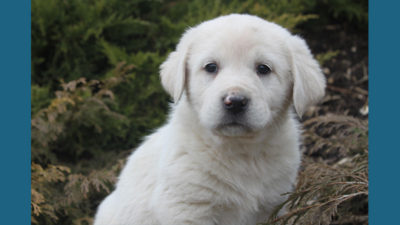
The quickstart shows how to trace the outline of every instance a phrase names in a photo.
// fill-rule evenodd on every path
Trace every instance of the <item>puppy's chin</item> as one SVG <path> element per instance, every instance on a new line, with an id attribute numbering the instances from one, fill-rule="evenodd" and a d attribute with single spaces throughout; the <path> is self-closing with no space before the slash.
<path id="1" fill-rule="evenodd" d="M 242 137 L 251 136 L 253 132 L 253 129 L 250 127 L 249 126 L 237 123 L 230 123 L 228 124 L 219 124 L 215 129 L 215 131 L 218 135 L 228 137 Z"/>

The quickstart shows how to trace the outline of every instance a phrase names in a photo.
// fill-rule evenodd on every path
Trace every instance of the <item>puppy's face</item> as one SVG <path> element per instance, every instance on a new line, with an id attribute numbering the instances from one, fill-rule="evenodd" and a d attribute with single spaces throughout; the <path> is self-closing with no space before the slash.
<path id="1" fill-rule="evenodd" d="M 202 125 L 220 134 L 227 136 L 240 136 L 250 134 L 264 128 L 288 102 L 290 82 L 287 76 L 289 65 L 287 61 L 287 53 L 279 39 L 269 36 L 265 37 L 256 27 L 250 26 L 239 28 L 233 26 L 212 27 L 203 32 L 209 37 L 192 45 L 187 65 L 188 69 L 188 96 L 199 117 Z"/>
<path id="2" fill-rule="evenodd" d="M 285 111 L 293 100 L 297 111 L 300 115 L 307 106 L 322 96 L 325 82 L 317 64 L 309 52 L 304 42 L 277 25 L 252 16 L 244 15 L 231 15 L 218 18 L 204 23 L 186 32 L 177 48 L 162 66 L 161 76 L 164 86 L 177 101 L 184 90 L 186 90 L 187 99 L 195 110 L 202 126 L 222 136 L 247 136 L 256 133 L 272 123 L 281 113 Z M 294 93 L 301 96 L 295 98 Z M 173 69 L 173 64 L 177 69 Z"/>

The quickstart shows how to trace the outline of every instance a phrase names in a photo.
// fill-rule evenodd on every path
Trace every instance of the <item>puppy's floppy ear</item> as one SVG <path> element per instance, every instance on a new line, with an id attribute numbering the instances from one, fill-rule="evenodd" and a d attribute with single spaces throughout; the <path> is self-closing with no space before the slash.
<path id="1" fill-rule="evenodd" d="M 186 74 L 187 72 L 186 66 L 187 52 L 187 48 L 181 49 L 183 48 L 177 48 L 177 50 L 169 54 L 168 58 L 166 60 L 160 67 L 161 71 L 160 70 L 161 81 L 164 88 L 173 98 L 175 104 L 178 102 L 182 95 L 185 87 Z"/>
<path id="2" fill-rule="evenodd" d="M 325 77 L 322 72 L 317 61 L 313 57 L 307 45 L 304 40 L 297 36 L 291 36 L 288 40 L 288 44 L 291 57 L 291 70 L 293 78 L 294 85 L 293 86 L 293 101 L 296 112 L 301 117 L 304 113 L 308 107 L 316 103 L 324 96 L 325 92 L 326 82 Z"/>

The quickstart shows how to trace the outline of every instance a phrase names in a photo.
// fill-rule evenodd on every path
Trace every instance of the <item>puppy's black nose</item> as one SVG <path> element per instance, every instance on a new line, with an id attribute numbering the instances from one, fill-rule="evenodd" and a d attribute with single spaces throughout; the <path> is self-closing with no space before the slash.
<path id="1" fill-rule="evenodd" d="M 237 114 L 244 111 L 247 107 L 249 100 L 245 96 L 239 95 L 227 95 L 223 100 L 224 108 L 230 112 L 234 114 Z"/>

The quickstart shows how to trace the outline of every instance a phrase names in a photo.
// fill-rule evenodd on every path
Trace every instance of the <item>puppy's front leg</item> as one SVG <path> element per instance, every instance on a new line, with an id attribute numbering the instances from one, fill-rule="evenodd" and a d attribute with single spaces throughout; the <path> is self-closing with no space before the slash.
<path id="1" fill-rule="evenodd" d="M 196 185 L 190 184 L 185 184 L 177 186 L 162 187 L 157 190 L 152 203 L 155 204 L 156 214 L 161 225 L 215 225 L 217 224 L 214 205 L 215 198 L 213 194 Z"/>

